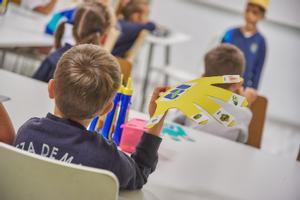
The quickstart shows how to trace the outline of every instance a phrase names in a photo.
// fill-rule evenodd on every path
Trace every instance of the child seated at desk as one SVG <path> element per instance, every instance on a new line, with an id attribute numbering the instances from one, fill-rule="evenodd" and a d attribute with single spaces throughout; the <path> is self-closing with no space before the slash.
<path id="1" fill-rule="evenodd" d="M 174 121 L 180 124 L 215 135 L 235 141 L 243 143 L 247 142 L 248 134 L 248 129 L 252 116 L 252 114 L 249 108 L 239 108 L 224 102 L 218 101 L 222 107 L 234 116 L 236 120 L 236 125 L 232 127 L 225 127 L 210 117 L 210 119 L 206 125 L 200 125 L 178 113 L 175 117 L 172 117 Z M 208 52 L 205 56 L 204 60 L 205 64 L 205 71 L 203 77 L 217 76 L 230 75 L 238 75 L 242 76 L 244 72 L 245 68 L 245 59 L 243 53 L 236 47 L 232 45 L 226 44 L 222 44 Z M 220 84 L 216 86 L 226 89 L 239 94 L 246 97 L 250 106 L 256 99 L 257 95 L 256 90 L 249 88 L 244 89 L 241 84 L 238 83 L 234 84 L 226 84 L 222 85 Z"/>
<path id="2" fill-rule="evenodd" d="M 112 52 L 112 54 L 118 57 L 124 57 L 126 53 L 132 46 L 137 38 L 139 34 L 142 30 L 154 31 L 157 27 L 157 25 L 149 20 L 150 7 L 146 0 L 131 0 L 122 8 L 120 12 L 122 13 L 123 19 L 119 20 L 119 23 L 121 34 Z"/>
<path id="3" fill-rule="evenodd" d="M 102 38 L 106 33 L 112 26 L 111 14 L 107 6 L 104 5 L 95 1 L 84 4 L 78 8 L 74 18 L 73 26 L 72 30 L 73 36 L 77 44 L 89 43 L 94 44 L 100 45 Z M 52 78 L 58 61 L 62 55 L 64 53 L 72 47 L 72 45 L 68 43 L 62 44 L 62 38 L 65 30 L 65 26 L 66 22 L 62 22 L 59 26 L 55 34 L 55 43 L 56 51 L 47 56 L 33 76 L 33 78 L 46 82 L 47 82 Z"/>
<path id="4" fill-rule="evenodd" d="M 4 107 L 0 101 L 0 142 L 6 143 L 9 144 L 13 144 L 15 137 L 15 133 L 14 129 L 7 112 L 6 111 Z"/>
<path id="5" fill-rule="evenodd" d="M 29 9 L 46 15 L 50 14 L 53 10 L 57 2 L 57 0 L 21 0 L 21 6 L 22 6 Z"/>
<path id="6" fill-rule="evenodd" d="M 65 22 L 68 24 L 72 25 L 73 23 L 74 17 L 77 10 L 77 7 L 71 7 L 73 8 L 66 9 L 53 14 L 53 15 L 47 25 L 46 24 L 45 32 L 50 35 L 54 35 L 58 27 L 61 22 Z M 109 0 L 83 0 L 84 3 L 91 3 L 98 2 L 103 4 L 107 6 L 111 5 L 110 4 Z"/>
<path id="7" fill-rule="evenodd" d="M 69 162 L 112 171 L 118 178 L 120 185 L 120 189 L 136 189 L 141 188 L 147 181 L 148 176 L 154 171 L 158 160 L 158 156 L 157 152 L 161 142 L 160 133 L 163 123 L 163 121 L 143 135 L 135 152 L 130 157 L 118 150 L 116 144 L 107 140 L 101 135 L 96 132 L 87 131 L 87 128 L 91 120 L 96 116 L 103 115 L 111 110 L 114 97 L 120 85 L 121 74 L 120 73 L 120 67 L 116 60 L 110 53 L 99 46 L 90 44 L 84 44 L 73 47 L 63 55 L 58 63 L 53 79 L 49 81 L 48 85 L 49 97 L 53 99 L 55 103 L 54 114 L 48 113 L 46 117 L 42 118 L 32 118 L 25 123 L 19 130 L 16 138 L 15 146 L 24 150 L 62 161 Z M 155 100 L 159 97 L 160 92 L 166 91 L 166 88 L 157 88 L 154 93 L 149 108 L 149 114 L 153 116 L 156 106 Z"/>

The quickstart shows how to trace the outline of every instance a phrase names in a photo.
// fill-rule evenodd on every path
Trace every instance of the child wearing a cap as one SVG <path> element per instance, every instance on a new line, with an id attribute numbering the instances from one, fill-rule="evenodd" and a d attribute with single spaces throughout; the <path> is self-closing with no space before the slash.
<path id="1" fill-rule="evenodd" d="M 244 87 L 250 87 L 256 89 L 258 88 L 261 74 L 263 66 L 265 61 L 266 51 L 266 42 L 264 37 L 257 28 L 257 23 L 265 18 L 265 13 L 268 8 L 269 0 L 249 0 L 246 7 L 244 14 L 245 22 L 246 22 L 244 26 L 230 29 L 223 35 L 222 43 L 229 43 L 234 45 L 241 49 L 245 56 L 246 60 L 246 68 L 244 74 Z"/>

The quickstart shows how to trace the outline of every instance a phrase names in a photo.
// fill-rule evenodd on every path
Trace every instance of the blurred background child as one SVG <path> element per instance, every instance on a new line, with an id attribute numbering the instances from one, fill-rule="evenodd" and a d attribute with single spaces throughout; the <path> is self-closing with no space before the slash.
<path id="1" fill-rule="evenodd" d="M 149 20 L 150 8 L 148 1 L 144 0 L 132 0 L 130 1 L 124 1 L 123 7 L 117 11 L 117 15 L 119 12 L 119 25 L 121 34 L 112 52 L 112 54 L 118 57 L 124 57 L 127 51 L 130 49 L 137 38 L 140 32 L 144 30 L 153 31 L 159 26 Z"/>
<path id="2" fill-rule="evenodd" d="M 79 7 L 75 15 L 73 24 L 72 33 L 76 44 L 81 44 L 88 43 L 100 45 L 102 39 L 108 31 L 112 26 L 111 15 L 108 7 L 101 3 L 97 2 L 92 2 L 90 3 L 86 3 Z M 63 43 L 62 39 L 65 31 L 65 26 L 67 22 L 62 22 L 57 29 L 55 35 L 55 46 L 56 50 L 54 52 L 47 56 L 33 76 L 33 78 L 46 82 L 47 82 L 52 78 L 58 61 L 62 54 L 68 50 L 73 46 L 68 43 Z"/>
<path id="3" fill-rule="evenodd" d="M 235 126 L 226 128 L 221 124 L 209 116 L 210 119 L 206 125 L 200 125 L 193 121 L 180 114 L 176 116 L 173 120 L 177 123 L 199 130 L 215 135 L 235 141 L 243 143 L 247 142 L 249 125 L 252 117 L 252 114 L 249 108 L 240 108 L 221 101 L 216 99 L 221 106 L 235 117 L 236 122 Z M 236 47 L 232 45 L 227 44 L 223 44 L 211 50 L 206 54 L 204 59 L 205 65 L 205 71 L 203 77 L 217 76 L 230 75 L 238 75 L 242 76 L 244 72 L 245 66 L 245 59 L 243 53 Z M 257 96 L 256 91 L 250 88 L 244 89 L 240 83 L 236 83 L 232 84 L 218 84 L 217 86 L 231 91 L 239 94 L 246 97 L 250 106 L 255 101 Z"/>
<path id="4" fill-rule="evenodd" d="M 264 63 L 266 54 L 266 42 L 264 37 L 259 31 L 257 27 L 258 22 L 264 19 L 266 10 L 268 9 L 269 0 L 249 0 L 247 4 L 246 9 L 244 13 L 245 21 L 245 25 L 241 27 L 234 28 L 227 31 L 224 36 L 222 42 L 225 43 L 229 43 L 235 45 L 242 50 L 245 56 L 246 60 L 246 67 L 245 71 L 243 75 L 244 79 L 244 86 L 253 88 L 257 89 L 259 85 L 260 78 Z"/>

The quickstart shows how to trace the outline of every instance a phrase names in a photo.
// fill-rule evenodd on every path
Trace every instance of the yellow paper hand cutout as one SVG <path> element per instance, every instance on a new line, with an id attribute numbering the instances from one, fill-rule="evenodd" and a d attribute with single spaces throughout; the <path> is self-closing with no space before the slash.
<path id="1" fill-rule="evenodd" d="M 156 100 L 157 108 L 153 116 L 150 120 L 147 125 L 148 128 L 152 128 L 156 124 L 159 122 L 164 115 L 169 109 L 176 108 L 185 114 L 185 115 L 199 124 L 206 124 L 209 118 L 203 113 L 203 109 L 204 110 L 219 122 L 225 126 L 229 127 L 235 125 L 234 117 L 220 106 L 213 98 L 216 98 L 233 105 L 241 107 L 246 107 L 248 104 L 247 100 L 243 97 L 232 92 L 212 85 L 214 84 L 239 83 L 244 81 L 239 75 L 228 75 L 224 76 L 205 77 L 193 80 L 176 86 L 170 89 L 159 98 Z"/>

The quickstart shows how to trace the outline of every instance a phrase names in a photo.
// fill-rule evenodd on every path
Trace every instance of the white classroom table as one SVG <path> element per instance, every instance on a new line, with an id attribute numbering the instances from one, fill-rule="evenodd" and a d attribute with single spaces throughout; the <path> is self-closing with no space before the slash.
<path id="1" fill-rule="evenodd" d="M 183 33 L 172 31 L 168 36 L 164 37 L 159 37 L 151 34 L 146 38 L 146 42 L 149 43 L 149 52 L 148 54 L 146 67 L 144 75 L 144 80 L 141 89 L 142 98 L 140 108 L 141 112 L 144 108 L 146 101 L 147 88 L 149 84 L 148 84 L 151 72 L 154 69 L 158 67 L 152 67 L 154 50 L 155 46 L 160 46 L 164 47 L 164 57 L 165 55 L 164 66 L 161 67 L 164 69 L 168 68 L 171 62 L 171 47 L 174 45 L 186 42 L 190 40 L 190 36 L 187 35 Z M 164 73 L 164 85 L 168 85 L 168 75 Z"/>
<path id="2" fill-rule="evenodd" d="M 167 137 L 164 138 L 159 151 L 159 162 L 156 171 L 149 177 L 148 182 L 141 191 L 120 192 L 120 200 L 183 200 L 194 200 L 198 199 L 219 200 L 233 200 L 237 199 L 248 200 L 300 200 L 300 163 L 289 158 L 281 157 L 267 154 L 261 151 L 242 144 L 235 143 L 227 140 L 185 128 L 188 134 L 196 142 L 184 141 L 175 141 Z M 10 101 L 4 103 L 13 121 L 15 127 L 18 128 L 24 121 L 33 116 L 45 116 L 46 113 L 52 110 L 52 104 L 47 95 L 47 84 L 40 82 L 8 72 L 0 70 L 0 94 L 11 97 Z M 131 116 L 145 117 L 145 115 L 137 112 L 132 111 Z"/>
<path id="3" fill-rule="evenodd" d="M 0 15 L 0 48 L 26 47 L 49 47 L 53 46 L 54 42 L 54 38 L 51 36 L 44 33 L 45 27 L 52 15 L 51 13 L 47 16 L 28 10 L 11 3 L 8 7 L 7 13 L 4 15 Z M 76 5 L 76 1 L 66 0 L 59 0 L 55 8 L 54 12 L 57 11 L 68 8 L 72 8 Z"/>
<path id="4" fill-rule="evenodd" d="M 0 16 L 0 48 L 26 47 L 48 47 L 52 46 L 54 42 L 53 37 L 45 34 L 44 32 L 45 26 L 47 22 L 49 17 L 44 16 L 40 14 L 33 12 L 17 6 L 13 4 L 10 4 L 6 14 Z"/>

